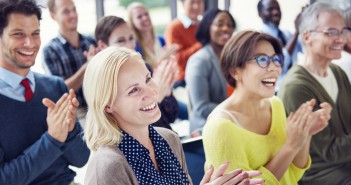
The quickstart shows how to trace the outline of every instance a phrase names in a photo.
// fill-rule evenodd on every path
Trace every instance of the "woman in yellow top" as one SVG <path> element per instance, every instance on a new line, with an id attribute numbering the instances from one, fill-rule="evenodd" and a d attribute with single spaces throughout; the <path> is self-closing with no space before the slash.
<path id="1" fill-rule="evenodd" d="M 246 170 L 260 170 L 267 184 L 282 184 L 291 185 L 296 184 L 311 163 L 309 156 L 309 149 L 311 137 L 327 126 L 330 117 L 331 107 L 328 103 L 321 103 L 319 110 L 313 112 L 312 108 L 317 102 L 313 99 L 303 104 L 296 112 L 291 114 L 286 118 L 284 107 L 280 99 L 274 96 L 276 82 L 281 72 L 283 64 L 282 50 L 279 41 L 269 35 L 252 31 L 243 31 L 231 38 L 222 51 L 221 62 L 222 71 L 228 83 L 236 89 L 233 94 L 215 108 L 209 117 L 203 131 L 203 139 L 206 157 L 206 166 L 212 165 L 216 168 L 225 161 L 231 162 L 228 170 L 239 168 Z"/>

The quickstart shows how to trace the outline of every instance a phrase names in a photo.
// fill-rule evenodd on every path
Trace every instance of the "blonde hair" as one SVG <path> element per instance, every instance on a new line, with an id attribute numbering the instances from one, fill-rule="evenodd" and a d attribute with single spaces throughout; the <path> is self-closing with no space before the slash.
<path id="1" fill-rule="evenodd" d="M 140 47 L 143 54 L 143 57 L 147 63 L 149 63 L 153 69 L 156 67 L 157 67 L 157 63 L 155 55 L 146 45 L 144 38 L 143 38 L 141 33 L 136 27 L 133 21 L 133 16 L 132 11 L 136 8 L 142 7 L 146 9 L 148 12 L 148 10 L 144 4 L 140 2 L 133 2 L 127 7 L 128 17 L 128 23 L 129 25 L 132 29 L 136 37 L 136 39 Z M 155 32 L 153 26 L 152 27 L 151 33 L 152 35 L 152 39 L 155 40 Z M 151 25 L 153 25 L 151 19 L 151 17 L 150 16 Z"/>
<path id="2" fill-rule="evenodd" d="M 119 71 L 122 65 L 128 61 L 132 56 L 141 59 L 140 54 L 132 50 L 121 47 L 111 46 L 98 53 L 89 63 L 86 69 L 83 82 L 83 92 L 88 106 L 88 110 L 86 118 L 86 125 L 84 133 L 84 137 L 88 146 L 91 150 L 95 150 L 100 146 L 112 146 L 120 143 L 122 137 L 120 129 L 117 122 L 111 114 L 105 111 L 106 106 L 111 106 L 116 99 L 118 86 L 117 81 Z"/>

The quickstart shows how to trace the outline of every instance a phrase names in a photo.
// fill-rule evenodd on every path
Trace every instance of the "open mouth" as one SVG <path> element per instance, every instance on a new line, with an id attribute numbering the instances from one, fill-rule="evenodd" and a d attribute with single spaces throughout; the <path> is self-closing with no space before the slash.
<path id="1" fill-rule="evenodd" d="M 274 87 L 276 84 L 277 78 L 268 78 L 264 79 L 261 81 L 263 85 L 270 87 Z"/>
<path id="2" fill-rule="evenodd" d="M 146 112 L 151 111 L 157 108 L 157 104 L 158 103 L 154 102 L 153 103 L 138 110 L 145 111 Z"/>
<path id="3" fill-rule="evenodd" d="M 36 52 L 32 51 L 26 51 L 18 50 L 18 53 L 22 55 L 31 56 Z"/>

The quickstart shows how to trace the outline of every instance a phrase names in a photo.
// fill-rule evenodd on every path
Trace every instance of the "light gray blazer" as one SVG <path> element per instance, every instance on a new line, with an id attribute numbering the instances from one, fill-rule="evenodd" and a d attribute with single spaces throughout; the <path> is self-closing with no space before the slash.
<path id="1" fill-rule="evenodd" d="M 217 105 L 226 99 L 227 95 L 227 91 L 226 82 L 222 73 L 219 61 L 211 45 L 207 44 L 201 49 L 195 53 L 189 58 L 186 69 L 185 75 L 186 87 L 189 95 L 192 111 L 189 116 L 190 126 L 190 131 L 198 130 L 202 130 L 208 116 Z"/>
<path id="2" fill-rule="evenodd" d="M 96 152 L 92 153 L 87 168 L 84 184 L 89 185 L 138 185 L 137 179 L 132 168 L 123 154 L 116 145 L 113 147 L 99 147 Z M 190 184 L 193 184 L 189 175 L 182 146 L 179 139 L 178 135 L 171 130 L 159 127 L 155 127 L 155 129 L 166 141 L 177 158 L 188 177 Z"/>

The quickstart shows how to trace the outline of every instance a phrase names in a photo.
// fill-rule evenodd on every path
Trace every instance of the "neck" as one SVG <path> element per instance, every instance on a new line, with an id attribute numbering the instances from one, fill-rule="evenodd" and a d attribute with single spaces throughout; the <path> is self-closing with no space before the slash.
<path id="1" fill-rule="evenodd" d="M 151 141 L 149 137 L 149 132 L 148 125 L 146 126 L 130 127 L 126 128 L 122 128 L 122 130 L 123 130 L 133 137 L 135 139 L 145 147 L 148 148 L 150 147 L 150 142 L 152 146 L 152 144 Z"/>
<path id="2" fill-rule="evenodd" d="M 77 30 L 72 31 L 68 30 L 60 30 L 59 33 L 72 45 L 76 47 L 80 46 L 79 45 L 79 35 Z"/>
<path id="3" fill-rule="evenodd" d="M 331 62 L 332 61 L 328 59 L 324 59 L 320 57 L 314 56 L 316 57 L 306 54 L 304 61 L 301 63 L 301 67 L 302 66 L 311 73 L 316 74 L 316 75 L 324 77 L 327 76 L 327 70 Z"/>
<path id="4" fill-rule="evenodd" d="M 236 87 L 234 92 L 232 94 L 228 99 L 229 104 L 228 105 L 229 110 L 238 112 L 247 115 L 253 115 L 255 116 L 257 112 L 264 108 L 265 103 L 264 102 L 268 100 L 265 98 L 259 97 L 256 95 L 251 95 L 245 91 L 240 89 L 241 88 Z"/>
<path id="5" fill-rule="evenodd" d="M 30 67 L 26 68 L 19 68 L 11 65 L 7 65 L 10 63 L 6 61 L 4 61 L 4 60 L 0 55 L 0 61 L 1 59 L 0 66 L 1 67 L 11 72 L 21 76 L 23 77 L 27 75 L 29 73 L 30 69 Z"/>
<path id="6" fill-rule="evenodd" d="M 224 47 L 225 46 L 221 46 L 212 42 L 211 41 L 211 45 L 219 61 L 221 53 Z"/>

